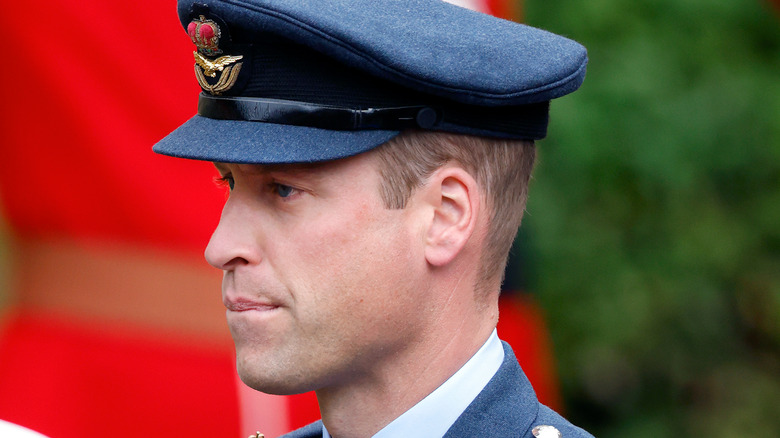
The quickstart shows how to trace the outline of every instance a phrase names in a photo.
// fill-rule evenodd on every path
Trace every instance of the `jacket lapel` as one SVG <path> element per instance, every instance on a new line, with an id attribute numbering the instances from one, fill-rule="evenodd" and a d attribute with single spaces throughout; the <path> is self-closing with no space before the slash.
<path id="1" fill-rule="evenodd" d="M 497 437 L 517 437 L 529 429 L 538 415 L 539 404 L 534 391 L 529 381 L 523 372 L 511 348 L 507 343 L 503 342 L 505 354 L 504 360 L 500 368 L 486 386 L 445 434 L 444 438 L 484 436 Z"/>

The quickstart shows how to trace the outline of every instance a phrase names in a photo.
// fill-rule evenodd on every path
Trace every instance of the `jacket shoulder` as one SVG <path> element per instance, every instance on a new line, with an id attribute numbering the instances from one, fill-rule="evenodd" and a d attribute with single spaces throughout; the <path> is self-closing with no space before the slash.
<path id="1" fill-rule="evenodd" d="M 447 432 L 444 438 L 457 438 L 479 436 L 489 436 L 493 438 L 508 438 L 512 437 L 539 438 L 550 436 L 557 437 L 556 429 L 562 438 L 594 438 L 590 434 L 572 424 L 555 412 L 538 401 L 531 385 L 521 368 L 508 344 L 504 344 L 505 354 L 504 362 L 489 383 L 466 409 Z M 549 426 L 550 434 L 542 433 L 537 429 L 535 437 L 534 429 L 543 426 Z"/>
<path id="2" fill-rule="evenodd" d="M 284 435 L 278 438 L 322 438 L 322 424 L 321 420 L 315 422 Z"/>
<path id="3" fill-rule="evenodd" d="M 543 425 L 552 426 L 558 429 L 562 438 L 595 438 L 590 433 L 574 425 L 557 413 L 545 405 L 540 404 L 538 413 L 534 423 L 534 427 Z"/>

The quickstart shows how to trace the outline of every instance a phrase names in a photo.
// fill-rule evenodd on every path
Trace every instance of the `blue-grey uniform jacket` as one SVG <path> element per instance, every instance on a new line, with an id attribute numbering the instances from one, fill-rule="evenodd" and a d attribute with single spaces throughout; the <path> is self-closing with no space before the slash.
<path id="1" fill-rule="evenodd" d="M 445 434 L 444 438 L 479 437 L 501 438 L 506 437 L 519 438 L 534 438 L 533 429 L 542 425 L 554 426 L 560 433 L 561 438 L 592 437 L 589 433 L 573 425 L 549 408 L 538 401 L 532 386 L 519 365 L 511 348 L 507 343 L 503 343 L 505 355 L 502 365 L 486 386 Z M 322 438 L 322 422 L 318 421 L 283 436 L 283 438 Z"/>

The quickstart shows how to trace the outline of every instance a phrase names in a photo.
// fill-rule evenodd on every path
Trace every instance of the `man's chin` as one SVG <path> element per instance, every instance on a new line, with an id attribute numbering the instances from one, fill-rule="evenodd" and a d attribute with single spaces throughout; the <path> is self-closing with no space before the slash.
<path id="1" fill-rule="evenodd" d="M 291 395 L 300 394 L 311 391 L 308 387 L 301 385 L 290 385 L 289 382 L 282 382 L 273 380 L 259 379 L 255 375 L 247 376 L 240 372 L 239 371 L 239 376 L 244 384 L 253 389 L 266 394 L 275 395 Z"/>
<path id="2" fill-rule="evenodd" d="M 263 365 L 263 361 L 251 360 L 241 360 L 240 354 L 237 363 L 237 372 L 242 382 L 251 388 L 267 394 L 278 395 L 289 395 L 305 393 L 315 389 L 298 375 L 285 367 L 278 368 L 269 364 Z"/>

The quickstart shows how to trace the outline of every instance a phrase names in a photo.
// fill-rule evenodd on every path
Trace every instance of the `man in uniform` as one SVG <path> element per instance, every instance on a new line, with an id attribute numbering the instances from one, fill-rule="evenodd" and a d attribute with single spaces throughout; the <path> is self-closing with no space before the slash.
<path id="1" fill-rule="evenodd" d="M 535 152 L 533 141 L 546 135 L 549 101 L 576 90 L 584 78 L 587 56 L 584 47 L 566 38 L 457 7 L 437 0 L 323 0 L 316 2 L 285 0 L 182 0 L 178 14 L 195 46 L 195 75 L 203 90 L 199 97 L 198 114 L 154 146 L 157 153 L 214 162 L 230 193 L 205 255 L 209 263 L 224 271 L 222 295 L 236 348 L 238 372 L 244 382 L 260 391 L 284 395 L 315 390 L 323 420 L 292 433 L 291 437 L 522 437 L 591 436 L 539 403 L 508 345 L 497 338 L 498 298 L 504 265 L 524 209 Z"/>

